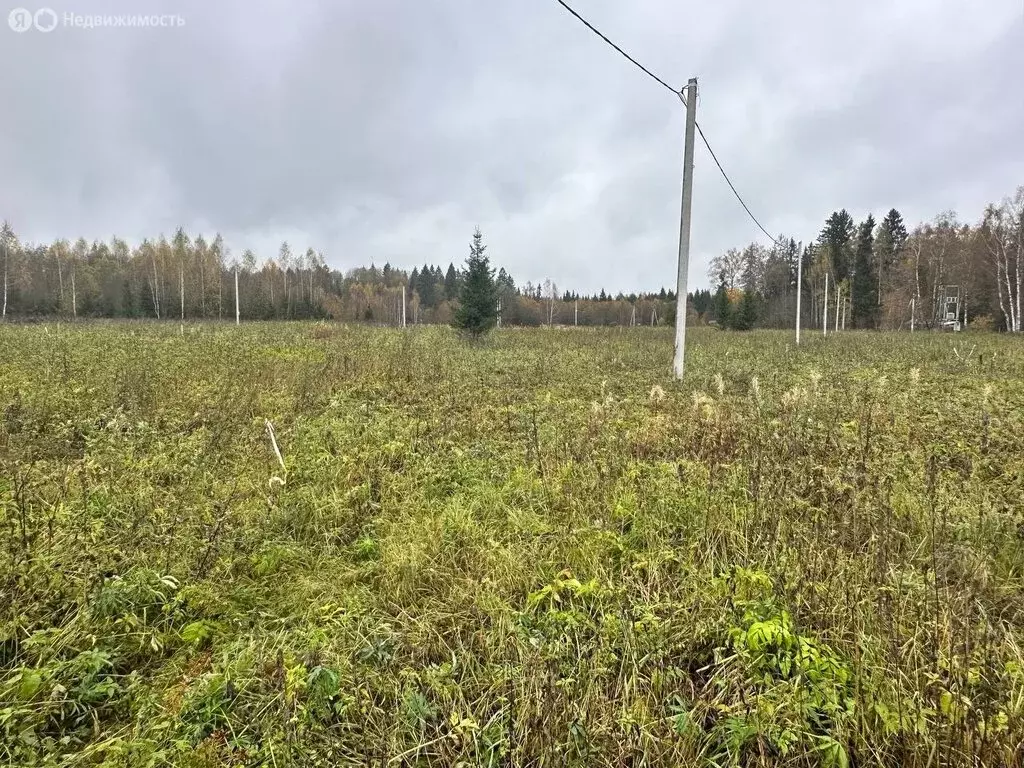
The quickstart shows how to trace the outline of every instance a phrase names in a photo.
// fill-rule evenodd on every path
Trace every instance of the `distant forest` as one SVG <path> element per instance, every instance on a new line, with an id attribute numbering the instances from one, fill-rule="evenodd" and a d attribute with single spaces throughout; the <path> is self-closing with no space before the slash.
<path id="1" fill-rule="evenodd" d="M 220 236 L 190 235 L 180 228 L 170 240 L 163 236 L 131 246 L 118 236 L 108 242 L 59 240 L 48 245 L 23 243 L 6 222 L 0 232 L 3 266 L 2 318 L 22 320 L 54 318 L 149 318 L 171 320 L 236 319 L 236 284 L 239 316 L 244 320 L 329 318 L 342 321 L 399 324 L 404 286 L 408 323 L 450 323 L 461 279 L 461 259 L 406 268 L 370 265 L 342 271 L 329 268 L 324 254 L 311 248 L 300 252 L 283 242 L 276 255 L 262 259 L 249 250 L 234 256 Z M 826 304 L 825 284 L 827 278 L 829 323 L 848 328 L 900 329 L 909 326 L 912 316 L 918 327 L 934 326 L 944 287 L 959 288 L 964 316 L 971 327 L 1021 331 L 1021 291 L 1024 268 L 1024 190 L 1021 186 L 1014 196 L 986 207 L 976 224 L 963 223 L 951 211 L 909 229 L 897 209 L 856 223 L 846 209 L 830 214 L 816 240 L 806 243 L 782 234 L 769 246 L 757 242 L 715 257 L 708 273 L 714 288 L 689 294 L 690 323 L 712 323 L 736 329 L 792 327 L 796 308 L 798 266 L 802 260 L 802 314 L 805 327 L 821 327 Z M 627 295 L 614 289 L 589 296 L 561 289 L 548 280 L 519 283 L 502 267 L 496 273 L 503 325 L 642 325 L 675 323 L 675 295 L 669 290 Z"/>

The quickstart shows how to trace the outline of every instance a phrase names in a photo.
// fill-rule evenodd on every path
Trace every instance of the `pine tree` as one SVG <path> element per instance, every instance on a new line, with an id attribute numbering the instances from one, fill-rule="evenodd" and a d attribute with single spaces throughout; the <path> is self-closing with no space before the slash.
<path id="1" fill-rule="evenodd" d="M 870 214 L 867 219 L 859 226 L 857 236 L 851 301 L 852 319 L 855 327 L 870 328 L 875 326 L 878 305 L 877 289 L 878 285 L 874 267 L 874 236 L 875 220 Z"/>
<path id="2" fill-rule="evenodd" d="M 489 331 L 497 324 L 497 304 L 498 294 L 493 270 L 485 253 L 486 247 L 482 242 L 482 234 L 478 228 L 474 234 L 459 296 L 459 305 L 455 313 L 453 323 L 456 328 L 466 331 L 476 338 Z"/>

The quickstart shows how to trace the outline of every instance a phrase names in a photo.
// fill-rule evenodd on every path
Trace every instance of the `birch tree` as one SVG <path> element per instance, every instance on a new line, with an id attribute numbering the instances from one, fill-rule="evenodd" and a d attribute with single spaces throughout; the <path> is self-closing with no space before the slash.
<path id="1" fill-rule="evenodd" d="M 2 319 L 6 319 L 8 304 L 9 282 L 11 251 L 16 248 L 16 238 L 9 222 L 4 221 L 2 227 L 0 227 L 0 247 L 3 251 L 3 288 Z"/>
<path id="2" fill-rule="evenodd" d="M 1024 256 L 1024 187 L 1020 187 L 1013 198 L 1007 198 L 999 205 L 990 205 L 986 209 L 982 225 L 983 235 L 994 271 L 999 307 L 1004 317 L 1007 330 L 1020 333 L 1022 325 L 1021 287 Z"/>

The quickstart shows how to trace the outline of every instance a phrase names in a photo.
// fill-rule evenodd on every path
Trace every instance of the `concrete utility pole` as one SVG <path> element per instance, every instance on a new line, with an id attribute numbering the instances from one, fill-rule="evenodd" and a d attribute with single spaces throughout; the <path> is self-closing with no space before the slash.
<path id="1" fill-rule="evenodd" d="M 835 321 L 835 331 L 837 332 L 841 329 L 839 328 L 840 314 L 841 287 L 838 281 L 836 281 L 836 298 Z"/>
<path id="2" fill-rule="evenodd" d="M 802 275 L 802 255 L 798 255 L 797 295 L 796 308 L 796 323 L 795 327 L 796 333 L 796 345 L 799 346 L 800 342 L 801 318 Z"/>
<path id="3" fill-rule="evenodd" d="M 826 271 L 825 278 L 824 303 L 823 320 L 823 335 L 827 337 L 828 315 L 828 302 L 829 280 L 829 275 Z"/>
<path id="4" fill-rule="evenodd" d="M 684 373 L 685 337 L 687 314 L 687 298 L 691 219 L 693 174 L 693 164 L 695 133 L 697 93 L 697 78 L 690 78 L 686 88 L 686 111 L 681 216 L 678 265 L 676 326 L 673 371 L 676 379 L 681 379 Z"/>

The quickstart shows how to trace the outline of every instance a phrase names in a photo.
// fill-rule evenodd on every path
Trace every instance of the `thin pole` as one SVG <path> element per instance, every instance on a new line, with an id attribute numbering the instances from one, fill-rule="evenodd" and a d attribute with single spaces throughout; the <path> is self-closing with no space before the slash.
<path id="1" fill-rule="evenodd" d="M 683 181 L 677 283 L 677 303 L 675 344 L 673 370 L 676 379 L 681 379 L 684 373 L 685 337 L 687 314 L 687 297 L 692 201 L 693 165 L 697 93 L 697 78 L 689 78 L 686 90 L 686 115 L 684 143 Z"/>
<path id="2" fill-rule="evenodd" d="M 827 337 L 828 315 L 829 280 L 829 275 L 826 271 L 825 278 L 824 303 L 823 320 L 823 335 Z"/>
<path id="3" fill-rule="evenodd" d="M 795 328 L 796 332 L 796 345 L 799 346 L 800 342 L 801 318 L 802 274 L 802 255 L 798 255 L 797 295 Z"/>
<path id="4" fill-rule="evenodd" d="M 576 300 L 574 304 L 574 326 L 578 326 L 578 300 Z"/>
<path id="5" fill-rule="evenodd" d="M 836 280 L 836 298 L 835 321 L 835 331 L 838 332 L 839 331 L 840 309 L 841 287 L 840 283 Z"/>
<path id="6" fill-rule="evenodd" d="M 406 287 L 404 284 L 402 287 L 402 297 L 401 320 L 401 327 L 404 328 L 406 327 Z"/>
<path id="7" fill-rule="evenodd" d="M 234 275 L 236 306 L 236 325 L 240 325 L 240 309 L 239 286 L 238 266 L 236 262 L 234 273 Z"/>

